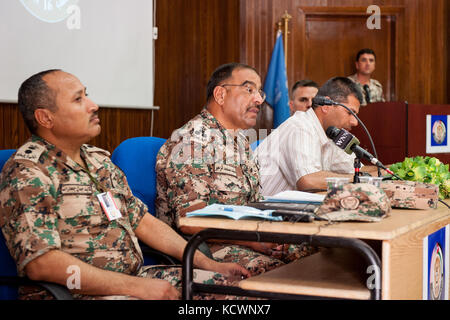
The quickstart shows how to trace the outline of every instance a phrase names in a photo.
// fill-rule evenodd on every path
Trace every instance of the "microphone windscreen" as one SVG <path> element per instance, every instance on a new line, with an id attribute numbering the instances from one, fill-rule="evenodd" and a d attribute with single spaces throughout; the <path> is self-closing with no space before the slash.
<path id="1" fill-rule="evenodd" d="M 340 130 L 335 127 L 331 126 L 332 127 L 327 128 L 326 133 L 329 138 L 340 148 L 344 150 L 347 154 L 352 154 L 353 152 L 352 147 L 355 145 L 359 145 L 360 143 L 358 139 L 345 129 L 340 129 Z"/>
<path id="2" fill-rule="evenodd" d="M 328 138 L 333 139 L 340 133 L 340 130 L 337 128 L 333 126 L 331 126 L 327 128 L 326 133 L 326 134 Z"/>

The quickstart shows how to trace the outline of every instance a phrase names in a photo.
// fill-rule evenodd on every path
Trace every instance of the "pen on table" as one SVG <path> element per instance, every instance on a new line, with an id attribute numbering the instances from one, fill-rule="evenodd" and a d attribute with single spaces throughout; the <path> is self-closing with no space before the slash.
<path id="1" fill-rule="evenodd" d="M 272 211 L 268 212 L 261 211 L 257 209 L 255 210 L 242 210 L 240 209 L 236 210 L 232 207 L 219 207 L 219 210 L 231 212 L 245 213 L 254 214 L 267 215 L 271 215 Z"/>

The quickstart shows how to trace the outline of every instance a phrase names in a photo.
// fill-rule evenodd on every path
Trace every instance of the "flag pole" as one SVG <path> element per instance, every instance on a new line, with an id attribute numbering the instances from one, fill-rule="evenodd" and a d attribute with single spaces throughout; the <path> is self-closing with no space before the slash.
<path id="1" fill-rule="evenodd" d="M 290 33 L 288 29 L 288 25 L 289 21 L 292 17 L 291 14 L 290 16 L 286 10 L 281 20 L 277 23 L 278 27 L 278 30 L 284 32 L 283 33 L 284 35 L 284 44 L 285 60 L 286 70 L 287 68 L 287 60 L 288 52 L 287 54 L 288 44 L 288 34 Z M 284 26 L 284 30 L 283 31 L 282 30 Z"/>

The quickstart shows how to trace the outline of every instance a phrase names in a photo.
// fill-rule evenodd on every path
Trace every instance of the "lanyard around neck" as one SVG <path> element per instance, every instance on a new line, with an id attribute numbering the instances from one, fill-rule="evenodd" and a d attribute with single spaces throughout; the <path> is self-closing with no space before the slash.
<path id="1" fill-rule="evenodd" d="M 91 174 L 89 170 L 88 165 L 86 161 L 83 157 L 81 157 L 84 163 L 85 167 L 84 169 L 82 166 L 82 170 L 87 173 L 90 179 L 94 184 L 97 190 L 105 194 L 106 190 Z"/>

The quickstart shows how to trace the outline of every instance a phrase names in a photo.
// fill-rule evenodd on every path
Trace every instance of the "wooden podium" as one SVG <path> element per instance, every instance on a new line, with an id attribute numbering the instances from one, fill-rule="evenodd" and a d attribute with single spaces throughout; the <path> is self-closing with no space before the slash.
<path id="1" fill-rule="evenodd" d="M 373 103 L 361 108 L 358 116 L 365 125 L 371 135 L 377 151 L 378 158 L 383 164 L 388 165 L 397 162 L 403 161 L 405 157 L 424 156 L 431 156 L 436 157 L 445 163 L 450 163 L 450 153 L 446 153 L 426 154 L 426 115 L 450 115 L 450 105 L 437 105 L 409 104 L 406 102 L 386 102 L 384 103 Z M 363 148 L 374 154 L 370 141 L 362 127 L 360 125 L 352 129 L 352 133 L 359 139 Z"/>

